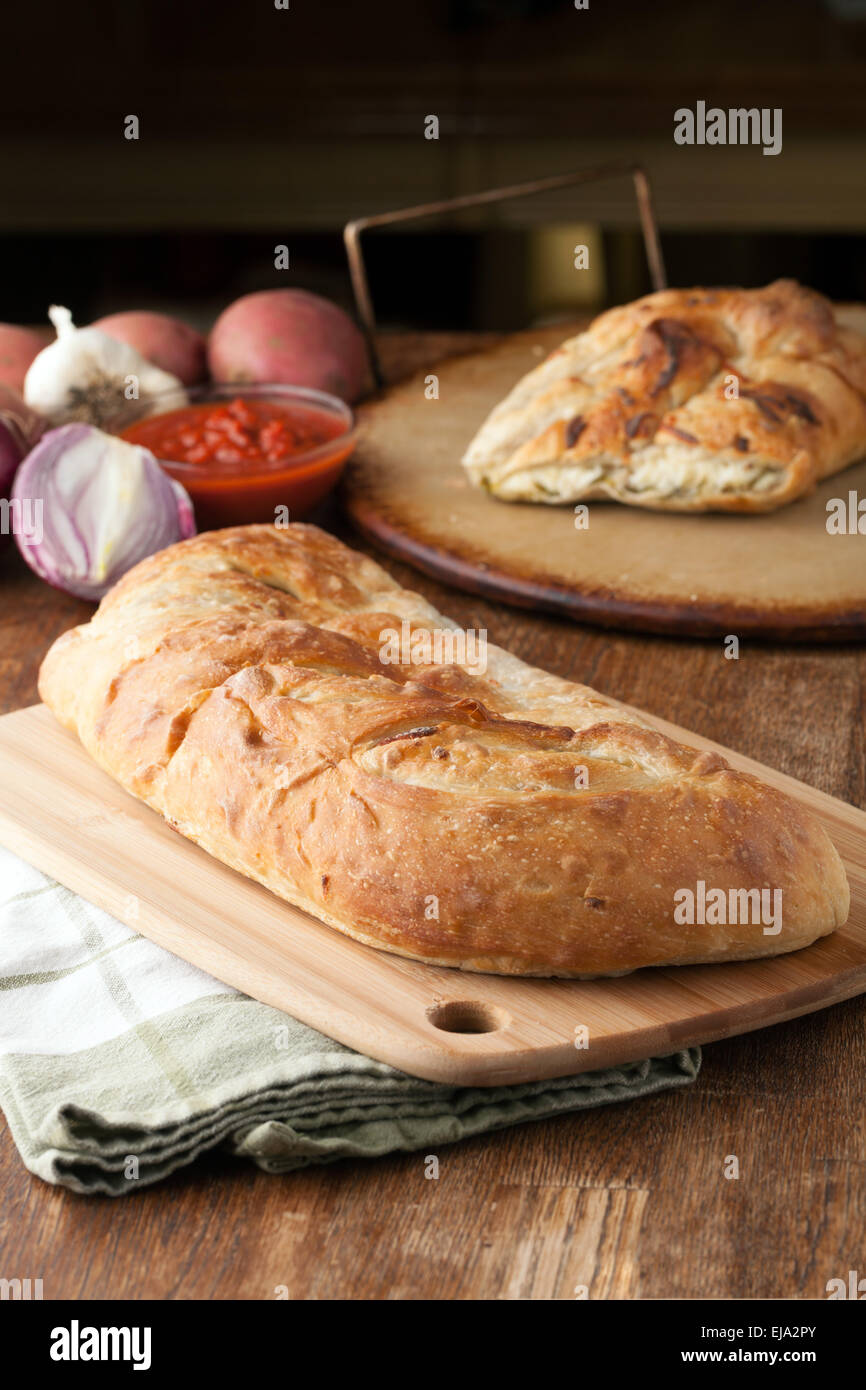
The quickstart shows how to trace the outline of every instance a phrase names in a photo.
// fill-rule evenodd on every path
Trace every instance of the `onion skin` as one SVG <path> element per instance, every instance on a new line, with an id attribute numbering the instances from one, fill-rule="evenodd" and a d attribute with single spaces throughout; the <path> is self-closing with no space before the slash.
<path id="1" fill-rule="evenodd" d="M 185 385 L 195 385 L 207 376 L 206 345 L 204 337 L 186 323 L 168 315 L 142 310 L 117 313 L 97 320 L 91 326 L 99 329 L 113 338 L 134 348 L 147 360 L 178 378 Z"/>
<path id="2" fill-rule="evenodd" d="M 163 472 L 150 451 L 106 434 L 86 424 L 68 424 L 47 432 L 18 468 L 10 497 L 20 519 L 14 538 L 25 561 L 46 583 L 81 598 L 97 602 L 138 561 L 196 532 L 192 503 L 183 488 Z M 22 535 L 20 527 L 30 523 L 35 531 L 31 536 Z"/>
<path id="3" fill-rule="evenodd" d="M 46 428 L 46 422 L 27 406 L 19 395 L 10 387 L 0 384 L 0 500 L 8 499 L 16 472 L 21 461 L 37 441 Z M 0 545 L 4 544 L 7 537 L 0 533 Z"/>
<path id="4" fill-rule="evenodd" d="M 0 426 L 0 499 L 7 499 L 15 473 L 23 455 L 15 445 L 14 441 L 7 431 Z"/>

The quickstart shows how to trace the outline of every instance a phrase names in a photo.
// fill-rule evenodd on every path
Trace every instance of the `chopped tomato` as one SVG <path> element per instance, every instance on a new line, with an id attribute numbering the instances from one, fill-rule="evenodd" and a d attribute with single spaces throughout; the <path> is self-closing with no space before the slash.
<path id="1" fill-rule="evenodd" d="M 193 499 L 199 525 L 223 525 L 241 521 L 273 519 L 275 506 L 288 506 L 293 517 L 302 514 L 331 487 L 352 447 L 353 438 L 339 418 L 312 405 L 281 403 L 273 400 L 245 399 L 240 396 L 229 401 L 194 404 L 139 420 L 122 431 L 122 437 L 150 449 L 168 473 L 182 483 Z"/>
<path id="2" fill-rule="evenodd" d="M 148 448 L 159 458 L 172 462 L 211 463 L 225 467 L 258 459 L 275 462 L 316 449 L 341 433 L 341 425 L 330 416 L 313 408 L 288 406 L 266 401 L 248 401 L 239 397 L 227 403 L 208 403 L 193 405 L 142 420 L 123 431 L 124 437 Z"/>

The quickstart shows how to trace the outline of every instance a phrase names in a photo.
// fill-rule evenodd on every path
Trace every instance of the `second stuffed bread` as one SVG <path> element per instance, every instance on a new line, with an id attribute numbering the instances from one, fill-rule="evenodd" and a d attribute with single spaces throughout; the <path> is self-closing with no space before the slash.
<path id="1" fill-rule="evenodd" d="M 675 743 L 594 691 L 531 667 L 490 645 L 485 670 L 448 660 L 442 636 L 457 629 L 419 596 L 398 586 L 378 565 L 312 526 L 284 528 L 257 526 L 209 533 L 171 547 L 138 565 L 107 595 L 90 623 L 66 633 L 50 649 L 39 675 L 42 698 L 106 771 L 209 853 L 359 941 L 428 962 L 507 974 L 586 976 L 624 973 L 643 966 L 749 958 L 798 949 L 842 924 L 848 912 L 848 885 L 839 856 L 822 829 L 799 805 L 711 754 Z M 725 914 L 700 908 L 711 891 L 724 897 Z M 763 894 L 773 918 L 743 910 Z M 696 907 L 689 922 L 677 908 L 686 894 Z M 393 633 L 413 638 L 395 650 Z"/>
<path id="2" fill-rule="evenodd" d="M 471 478 L 499 499 L 552 504 L 598 497 L 661 510 L 767 512 L 810 492 L 819 480 L 866 456 L 866 322 L 856 306 L 836 309 L 823 297 L 790 281 L 779 281 L 761 290 L 665 290 L 600 315 L 585 332 L 565 342 L 517 384 L 481 426 L 462 460 Z"/>

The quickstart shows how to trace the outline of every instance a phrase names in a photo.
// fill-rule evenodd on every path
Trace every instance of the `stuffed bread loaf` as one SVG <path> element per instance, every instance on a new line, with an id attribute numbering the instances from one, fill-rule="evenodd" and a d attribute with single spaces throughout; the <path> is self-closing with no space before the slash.
<path id="1" fill-rule="evenodd" d="M 866 456 L 866 316 L 859 306 L 833 306 L 827 299 L 791 281 L 781 280 L 761 290 L 665 290 L 604 313 L 525 376 L 492 411 L 469 446 L 462 461 L 471 479 L 499 499 L 553 504 L 604 498 L 660 510 L 761 512 L 773 510 L 813 490 L 817 482 Z"/>
<path id="2" fill-rule="evenodd" d="M 48 652 L 39 675 L 41 697 L 110 775 L 212 855 L 359 941 L 426 962 L 505 974 L 580 976 L 619 974 L 644 966 L 750 958 L 798 949 L 844 922 L 849 888 L 839 856 L 822 829 L 798 804 L 716 757 L 675 743 L 598 693 L 528 666 L 503 650 L 488 645 L 486 672 L 436 658 L 435 643 L 426 663 L 381 660 L 387 632 L 446 633 L 457 629 L 419 596 L 398 586 L 377 564 L 312 526 L 249 526 L 204 534 L 161 551 L 136 567 L 108 594 L 90 622 L 63 635 Z M 764 890 L 781 894 L 781 927 L 768 934 L 761 921 L 678 923 L 675 896 L 700 884 L 724 894 Z"/>

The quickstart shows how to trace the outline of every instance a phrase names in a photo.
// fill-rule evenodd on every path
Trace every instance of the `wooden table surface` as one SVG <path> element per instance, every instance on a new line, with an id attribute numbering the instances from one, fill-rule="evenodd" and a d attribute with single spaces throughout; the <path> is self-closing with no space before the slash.
<path id="1" fill-rule="evenodd" d="M 591 1298 L 824 1298 L 827 1280 L 862 1268 L 866 1253 L 866 999 L 860 998 L 796 1021 L 706 1048 L 701 1076 L 690 1089 L 517 1128 L 441 1149 L 439 1181 L 425 1180 L 423 1153 L 337 1165 L 275 1178 L 218 1153 L 154 1188 L 120 1199 L 81 1197 L 43 1183 L 25 1171 L 4 1124 L 0 1136 L 0 1276 L 42 1278 L 47 1298 L 269 1299 L 282 1284 L 294 1299 L 569 1299 L 585 1283 Z M 741 644 L 739 661 L 725 660 L 720 643 L 604 633 L 462 595 L 387 561 L 399 582 L 418 589 L 463 626 L 477 626 L 524 659 L 694 729 L 859 806 L 866 806 L 865 659 L 861 647 L 812 649 Z M 35 701 L 38 664 L 53 638 L 92 610 L 36 581 L 7 544 L 0 561 L 0 709 L 11 710 Z M 413 335 L 388 344 L 388 359 L 405 372 L 434 359 L 455 340 Z M 739 1158 L 739 1179 L 724 1177 L 728 1155 Z M 329 522 L 353 544 L 359 544 L 334 512 Z"/>

